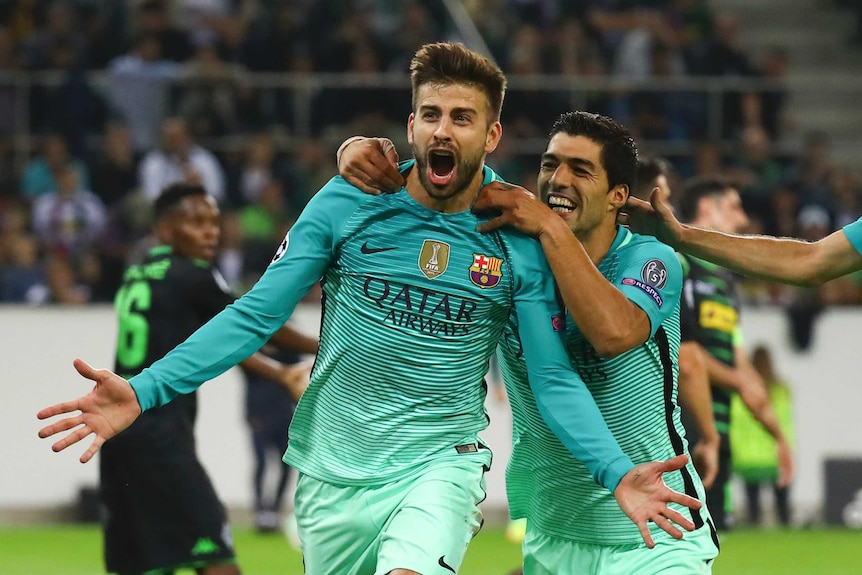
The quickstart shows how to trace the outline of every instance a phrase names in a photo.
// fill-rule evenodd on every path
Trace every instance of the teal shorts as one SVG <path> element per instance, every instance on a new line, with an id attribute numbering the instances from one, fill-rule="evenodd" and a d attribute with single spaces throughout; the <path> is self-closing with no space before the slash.
<path id="1" fill-rule="evenodd" d="M 458 572 L 468 544 L 481 527 L 482 515 L 477 505 L 485 498 L 484 463 L 488 457 L 481 454 L 460 454 L 442 458 L 426 466 L 415 474 L 383 485 L 369 486 L 340 486 L 320 481 L 304 474 L 299 474 L 295 500 L 295 510 L 306 575 L 384 575 L 395 569 L 407 569 L 426 575 L 450 575 Z"/>
<path id="2" fill-rule="evenodd" d="M 604 545 L 583 543 L 549 536 L 531 529 L 528 522 L 526 535 L 523 544 L 524 566 L 523 575 L 707 575 L 712 573 L 712 564 L 718 553 L 714 529 L 708 523 L 693 532 L 685 532 L 682 541 L 668 537 L 655 540 L 656 546 L 651 550 L 645 544 L 631 545 Z"/>

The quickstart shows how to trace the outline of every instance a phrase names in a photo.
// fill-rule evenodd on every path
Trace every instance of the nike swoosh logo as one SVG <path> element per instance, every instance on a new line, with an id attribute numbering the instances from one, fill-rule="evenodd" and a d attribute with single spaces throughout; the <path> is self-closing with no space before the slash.
<path id="1" fill-rule="evenodd" d="M 398 246 L 392 247 L 372 248 L 368 246 L 368 242 L 364 242 L 360 249 L 361 253 L 366 254 L 371 254 L 393 250 L 398 248 L 396 247 Z"/>
<path id="2" fill-rule="evenodd" d="M 441 556 L 438 561 L 438 564 L 442 567 L 452 572 L 452 573 L 456 573 L 456 571 L 444 561 L 444 556 Z"/>

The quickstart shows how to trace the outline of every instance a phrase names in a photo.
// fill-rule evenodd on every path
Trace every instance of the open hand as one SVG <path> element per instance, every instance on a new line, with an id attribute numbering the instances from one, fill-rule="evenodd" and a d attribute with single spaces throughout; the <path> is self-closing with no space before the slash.
<path id="1" fill-rule="evenodd" d="M 694 522 L 667 506 L 670 501 L 696 510 L 701 508 L 702 503 L 697 499 L 670 489 L 663 480 L 663 474 L 681 469 L 688 461 L 688 455 L 679 455 L 668 460 L 641 464 L 636 466 L 625 475 L 613 493 L 621 509 L 638 527 L 645 543 L 650 549 L 655 546 L 648 525 L 649 520 L 653 522 L 676 539 L 680 539 L 684 536 L 674 523 L 689 531 L 695 530 Z"/>
<path id="2" fill-rule="evenodd" d="M 37 417 L 44 420 L 57 415 L 73 414 L 39 430 L 39 438 L 47 438 L 64 431 L 73 430 L 52 445 L 53 451 L 59 452 L 95 433 L 94 440 L 80 458 L 81 463 L 85 463 L 91 459 L 106 441 L 131 425 L 140 414 L 141 409 L 134 391 L 128 381 L 106 369 L 95 369 L 82 360 L 76 359 L 73 364 L 79 374 L 95 382 L 95 387 L 87 394 L 75 400 L 59 403 L 39 411 Z"/>

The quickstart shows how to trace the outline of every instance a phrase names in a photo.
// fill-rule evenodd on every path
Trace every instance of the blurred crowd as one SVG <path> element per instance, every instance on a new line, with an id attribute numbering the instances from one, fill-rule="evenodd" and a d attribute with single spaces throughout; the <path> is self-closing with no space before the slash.
<path id="1" fill-rule="evenodd" d="M 411 107 L 407 71 L 411 55 L 426 41 L 470 40 L 475 31 L 510 78 L 503 119 L 506 136 L 488 162 L 507 178 L 533 189 L 538 152 L 522 142 L 543 141 L 552 120 L 563 110 L 578 108 L 609 115 L 631 127 L 644 153 L 659 153 L 672 162 L 677 180 L 719 172 L 732 175 L 739 184 L 755 231 L 817 239 L 862 215 L 862 183 L 858 172 L 833 164 L 827 134 L 807 134 L 804 149 L 789 154 L 781 144 L 792 123 L 785 111 L 788 56 L 780 45 L 753 55 L 741 41 L 738 16 L 716 12 L 708 0 L 462 0 L 455 19 L 441 0 L 0 0 L 0 302 L 77 304 L 111 300 L 125 266 L 147 248 L 152 202 L 164 186 L 179 180 L 200 181 L 222 203 L 224 231 L 220 268 L 240 292 L 262 272 L 274 249 L 311 194 L 335 174 L 334 151 L 343 138 L 355 134 L 390 136 L 405 156 L 404 124 Z M 812 292 L 748 283 L 745 296 L 752 301 L 809 306 L 862 302 L 860 283 L 851 278 Z M 720 95 L 720 126 L 710 125 L 710 93 L 694 90 L 662 91 L 655 86 L 688 77 L 715 77 L 737 82 Z M 547 79 L 621 79 L 619 89 L 589 89 Z M 312 73 L 340 73 L 318 87 L 278 82 L 278 78 L 303 78 Z M 387 73 L 404 81 L 386 83 L 367 77 Z"/>

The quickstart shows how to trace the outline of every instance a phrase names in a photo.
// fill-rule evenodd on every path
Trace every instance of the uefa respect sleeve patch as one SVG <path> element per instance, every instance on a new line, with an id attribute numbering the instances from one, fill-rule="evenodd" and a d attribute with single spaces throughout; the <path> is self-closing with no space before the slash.
<path id="1" fill-rule="evenodd" d="M 640 280 L 632 278 L 623 278 L 622 284 L 636 287 L 645 293 L 655 301 L 659 308 L 661 308 L 663 304 L 663 299 L 658 290 L 654 287 L 645 283 Z"/>

